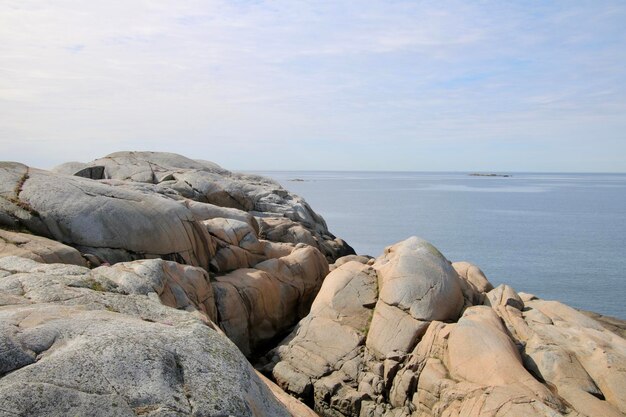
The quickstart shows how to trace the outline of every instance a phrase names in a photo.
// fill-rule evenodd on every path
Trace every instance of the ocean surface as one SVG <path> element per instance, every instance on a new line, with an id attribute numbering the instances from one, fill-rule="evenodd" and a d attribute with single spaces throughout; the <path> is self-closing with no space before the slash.
<path id="1" fill-rule="evenodd" d="M 562 301 L 572 306 L 626 319 L 626 174 L 559 174 L 513 173 L 510 178 L 469 176 L 465 173 L 363 172 L 255 172 L 273 178 L 286 188 L 303 197 L 326 221 L 331 232 L 347 241 L 360 254 L 379 256 L 385 247 L 415 234 L 431 242 L 451 261 L 467 260 L 479 266 L 493 284 L 507 283 L 517 290 L 532 293 L 542 298 Z"/>

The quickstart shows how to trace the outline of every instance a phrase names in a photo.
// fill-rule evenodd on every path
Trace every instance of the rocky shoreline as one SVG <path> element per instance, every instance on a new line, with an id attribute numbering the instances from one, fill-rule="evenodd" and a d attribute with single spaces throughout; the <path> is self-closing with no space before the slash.
<path id="1" fill-rule="evenodd" d="M 305 201 L 267 178 L 230 172 L 213 163 L 167 153 L 119 152 L 88 163 L 67 163 L 47 172 L 9 161 L 0 164 L 0 416 L 316 416 L 400 417 L 409 416 L 621 416 L 626 414 L 626 323 L 516 291 L 505 284 L 494 289 L 477 265 L 449 261 L 429 243 L 414 236 L 389 247 L 377 258 L 356 255 L 349 245 L 329 231 L 324 221 Z"/>

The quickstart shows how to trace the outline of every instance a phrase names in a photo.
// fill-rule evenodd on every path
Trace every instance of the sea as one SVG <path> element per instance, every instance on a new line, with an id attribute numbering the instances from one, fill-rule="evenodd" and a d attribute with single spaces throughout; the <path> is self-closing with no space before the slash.
<path id="1" fill-rule="evenodd" d="M 331 232 L 346 241 L 359 253 L 378 257 L 387 246 L 415 235 L 430 241 L 451 261 L 469 261 L 479 266 L 494 285 L 505 283 L 517 290 L 534 294 L 540 298 L 560 301 L 574 307 L 626 319 L 626 174 L 532 173 L 509 173 L 509 177 L 472 176 L 462 172 L 381 172 L 264 171 L 255 173 L 274 179 L 287 189 L 303 197 L 326 221 Z"/>

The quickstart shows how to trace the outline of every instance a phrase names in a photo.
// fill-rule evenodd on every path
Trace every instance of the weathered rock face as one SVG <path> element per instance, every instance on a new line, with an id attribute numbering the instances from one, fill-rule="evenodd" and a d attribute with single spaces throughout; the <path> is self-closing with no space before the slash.
<path id="1" fill-rule="evenodd" d="M 78 250 L 69 246 L 63 244 L 46 238 L 30 234 L 12 232 L 0 229 L 0 253 L 4 256 L 19 256 L 25 258 L 32 259 L 44 263 L 57 263 L 72 264 L 82 266 L 87 266 L 87 261 Z"/>
<path id="2" fill-rule="evenodd" d="M 331 261 L 354 252 L 344 241 L 335 238 L 328 230 L 324 219 L 314 212 L 304 200 L 282 188 L 276 183 L 264 177 L 234 173 L 226 170 L 211 162 L 194 160 L 175 154 L 151 152 L 118 152 L 83 165 L 78 166 L 74 163 L 57 167 L 55 171 L 70 175 L 74 174 L 93 179 L 132 182 L 155 185 L 150 189 L 160 193 L 227 208 L 233 208 L 261 218 L 266 217 L 286 221 L 307 231 L 309 235 L 307 241 L 302 239 L 302 233 L 294 241 L 292 232 L 279 233 L 274 230 L 268 240 L 280 242 L 305 243 L 315 246 Z M 229 216 L 211 216 L 229 218 Z"/>
<path id="3" fill-rule="evenodd" d="M 393 352 L 404 354 L 411 351 L 431 320 L 455 320 L 461 311 L 463 297 L 458 276 L 448 261 L 430 243 L 414 237 L 386 249 L 384 254 L 374 265 L 379 277 L 379 298 L 366 343 L 368 348 L 381 359 Z"/>
<path id="4" fill-rule="evenodd" d="M 206 272 L 201 269 L 160 260 L 139 261 L 91 270 L 80 266 L 56 264 L 47 265 L 23 258 L 6 257 L 0 259 L 0 390 L 0 415 L 32 415 L 65 416 L 69 415 L 124 416 L 146 415 L 161 416 L 235 415 L 240 416 L 289 416 L 288 412 L 274 397 L 234 345 L 214 327 L 209 318 L 215 307 L 210 296 L 204 299 L 200 295 L 211 292 Z M 165 307 L 164 303 L 180 308 Z"/>
<path id="5" fill-rule="evenodd" d="M 325 280 L 308 316 L 301 321 L 294 332 L 269 354 L 263 370 L 271 373 L 282 388 L 312 405 L 321 416 L 421 416 L 605 416 L 623 416 L 626 387 L 626 341 L 586 316 L 560 303 L 543 301 L 529 295 L 519 294 L 505 284 L 494 289 L 477 266 L 462 262 L 451 264 L 428 243 L 415 237 L 388 248 L 374 263 L 367 259 L 339 260 Z"/>
<path id="6" fill-rule="evenodd" d="M 218 276 L 213 284 L 215 291 L 220 324 L 226 333 L 247 356 L 258 346 L 290 328 L 305 316 L 328 271 L 327 261 L 319 251 L 309 246 L 298 246 L 290 255 L 276 259 L 271 259 L 257 264 L 255 268 L 239 269 L 222 276 Z"/>
<path id="7" fill-rule="evenodd" d="M 266 178 L 231 173 L 212 163 L 192 160 L 175 154 L 144 152 L 121 152 L 87 164 L 66 163 L 52 172 L 34 169 L 15 163 L 0 163 L 0 256 L 17 255 L 41 261 L 96 266 L 144 259 L 159 258 L 199 267 L 211 272 L 215 283 L 209 292 L 219 297 L 214 312 L 204 311 L 217 322 L 246 354 L 285 331 L 306 314 L 328 270 L 328 260 L 352 251 L 350 247 L 329 233 L 323 220 L 301 199 Z M 29 233 L 3 231 L 2 227 Z"/>
<path id="8" fill-rule="evenodd" d="M 228 172 L 215 164 L 166 153 L 120 152 L 86 164 L 68 163 L 49 173 L 16 163 L 0 163 L 0 415 L 38 415 L 263 416 L 314 415 L 302 404 L 284 397 L 280 389 L 311 404 L 323 416 L 395 417 L 474 416 L 626 416 L 626 347 L 624 322 L 596 316 L 600 322 L 559 303 L 544 301 L 504 285 L 494 288 L 479 268 L 466 262 L 451 263 L 428 242 L 414 237 L 389 247 L 378 259 L 355 255 L 347 244 L 329 233 L 324 222 L 303 200 L 265 178 Z M 255 357 L 296 325 L 289 336 L 260 360 L 259 368 L 276 380 L 278 387 L 256 374 L 241 353 Z"/>
<path id="9" fill-rule="evenodd" d="M 18 163 L 1 163 L 0 168 L 0 196 L 0 224 L 14 229 L 25 228 L 38 235 L 45 236 L 81 248 L 84 252 L 96 254 L 108 262 L 128 261 L 152 255 L 161 257 L 169 255 L 177 260 L 206 267 L 207 259 L 194 259 L 190 251 L 206 252 L 202 242 L 194 242 L 204 232 L 190 230 L 193 220 L 223 218 L 246 221 L 259 233 L 259 227 L 254 217 L 267 218 L 272 226 L 263 228 L 268 234 L 267 240 L 295 244 L 306 243 L 318 248 L 330 261 L 355 252 L 343 240 L 335 238 L 328 230 L 324 219 L 315 213 L 303 199 L 290 193 L 271 180 L 258 176 L 233 173 L 209 162 L 192 160 L 176 154 L 149 152 L 118 152 L 86 164 L 73 163 L 63 164 L 51 172 L 32 169 Z M 152 231 L 152 243 L 138 241 L 147 237 L 145 227 L 159 223 L 160 228 Z M 186 243 L 174 229 L 185 226 Z M 94 221 L 100 224 L 88 233 L 87 225 Z M 123 236 L 128 243 L 121 242 L 114 236 Z M 170 241 L 159 235 L 177 236 Z M 128 218 L 127 222 L 120 221 L 120 215 Z M 106 218 L 116 218 L 116 222 L 107 222 Z"/>
<path id="10" fill-rule="evenodd" d="M 375 263 L 366 258 L 353 257 L 351 261 L 340 260 L 337 267 L 326 278 L 309 314 L 282 346 L 270 354 L 270 362 L 266 369 L 270 369 L 281 387 L 315 405 L 323 415 L 358 415 L 361 402 L 369 398 L 382 397 L 388 389 L 402 357 L 410 353 L 433 319 L 456 319 L 462 306 L 463 297 L 458 276 L 448 261 L 428 243 L 418 238 L 411 238 L 387 249 Z"/>
<path id="11" fill-rule="evenodd" d="M 214 244 L 205 228 L 200 225 L 184 201 L 177 201 L 157 193 L 151 193 L 103 183 L 75 176 L 66 176 L 29 168 L 25 166 L 3 163 L 0 167 L 0 181 L 9 190 L 0 190 L 0 208 L 6 220 L 3 226 L 16 228 L 23 227 L 35 233 L 70 245 L 110 263 L 148 257 L 161 257 L 207 268 L 214 252 Z"/>

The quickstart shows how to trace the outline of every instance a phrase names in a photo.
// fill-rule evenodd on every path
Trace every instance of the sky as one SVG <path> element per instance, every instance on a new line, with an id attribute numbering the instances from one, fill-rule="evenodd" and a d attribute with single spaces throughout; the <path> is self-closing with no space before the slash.
<path id="1" fill-rule="evenodd" d="M 211 160 L 231 170 L 330 170 L 626 172 L 626 1 L 379 1 L 105 0 L 1 0 L 0 5 L 0 160 L 11 160 L 46 169 L 66 161 L 89 161 L 119 150 L 171 151 L 193 158 Z"/>

